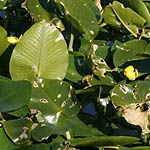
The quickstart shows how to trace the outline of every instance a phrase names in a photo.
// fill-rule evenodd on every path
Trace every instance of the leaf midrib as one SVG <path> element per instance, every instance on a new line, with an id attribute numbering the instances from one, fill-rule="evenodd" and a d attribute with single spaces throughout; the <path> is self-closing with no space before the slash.
<path id="1" fill-rule="evenodd" d="M 45 31 L 43 27 L 42 25 L 41 35 L 42 39 L 41 37 L 41 43 L 40 52 L 39 57 L 40 55 L 38 65 L 38 74 L 37 72 L 38 77 L 40 77 L 42 68 L 43 57 L 44 51 L 44 43 L 45 37 L 44 39 Z"/>

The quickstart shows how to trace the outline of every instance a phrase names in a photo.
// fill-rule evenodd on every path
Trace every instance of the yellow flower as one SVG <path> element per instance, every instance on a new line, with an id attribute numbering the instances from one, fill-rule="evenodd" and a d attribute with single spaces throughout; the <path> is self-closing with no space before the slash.
<path id="1" fill-rule="evenodd" d="M 16 44 L 20 41 L 19 40 L 17 37 L 13 36 L 9 36 L 8 38 L 7 36 L 7 39 L 10 43 L 15 45 Z"/>
<path id="2" fill-rule="evenodd" d="M 134 67 L 130 65 L 131 66 L 126 67 L 124 70 L 124 75 L 130 80 L 135 80 L 138 76 L 138 70 L 134 68 Z"/>

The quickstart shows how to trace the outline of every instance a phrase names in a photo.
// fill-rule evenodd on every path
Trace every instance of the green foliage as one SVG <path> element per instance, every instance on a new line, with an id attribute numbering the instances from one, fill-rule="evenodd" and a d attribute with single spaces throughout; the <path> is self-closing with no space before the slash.
<path id="1" fill-rule="evenodd" d="M 130 150 L 149 149 L 150 129 L 150 58 L 150 1 L 143 0 L 110 0 L 106 1 L 92 0 L 0 0 L 0 150 L 83 150 L 87 149 L 94 150 L 109 150 L 107 149 Z"/>
<path id="2" fill-rule="evenodd" d="M 55 26 L 43 21 L 44 22 L 37 23 L 32 26 L 24 35 L 20 40 L 20 41 L 15 48 L 12 54 L 12 56 L 10 62 L 10 71 L 11 77 L 15 80 L 27 79 L 31 81 L 33 81 L 35 77 L 38 77 L 50 79 L 57 79 L 61 80 L 65 77 L 66 69 L 67 71 L 68 60 L 67 47 L 64 39 L 62 35 L 57 29 Z M 55 58 L 56 54 L 57 56 L 57 61 Z"/>

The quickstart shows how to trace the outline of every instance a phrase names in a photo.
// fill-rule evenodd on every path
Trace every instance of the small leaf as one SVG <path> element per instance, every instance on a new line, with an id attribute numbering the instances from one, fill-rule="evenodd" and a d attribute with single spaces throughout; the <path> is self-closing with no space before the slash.
<path id="1" fill-rule="evenodd" d="M 18 145 L 27 144 L 29 141 L 30 143 L 31 133 L 31 128 L 33 124 L 33 122 L 25 118 L 21 118 L 23 119 L 19 119 L 6 121 L 3 123 L 4 129 L 7 134 L 12 141 L 16 144 Z"/>

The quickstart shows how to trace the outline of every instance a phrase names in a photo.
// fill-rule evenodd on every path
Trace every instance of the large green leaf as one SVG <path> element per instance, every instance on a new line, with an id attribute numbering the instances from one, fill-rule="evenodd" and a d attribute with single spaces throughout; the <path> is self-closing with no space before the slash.
<path id="1" fill-rule="evenodd" d="M 146 24 L 150 25 L 150 14 L 145 4 L 143 4 L 145 3 L 141 1 L 143 0 L 120 0 L 126 7 L 130 7 L 132 9 L 140 15 L 146 20 Z"/>
<path id="2" fill-rule="evenodd" d="M 84 0 L 76 0 L 78 1 L 70 0 L 55 0 L 56 4 L 57 2 L 58 7 L 62 13 L 70 22 L 74 27 L 82 33 L 85 34 L 85 37 L 90 40 L 92 40 L 97 35 L 99 30 L 96 18 L 94 15 L 94 14 L 91 9 L 88 5 L 86 1 Z"/>
<path id="3" fill-rule="evenodd" d="M 36 115 L 36 117 L 39 122 L 39 123 L 36 127 L 32 133 L 33 137 L 38 141 L 41 141 L 48 138 L 53 132 L 56 127 L 60 130 L 64 129 L 63 128 L 62 126 L 58 127 L 57 126 L 58 122 L 59 119 L 64 116 L 67 117 L 71 117 L 76 116 L 80 109 L 80 106 L 78 100 L 76 99 L 75 92 L 74 88 L 72 86 L 65 82 L 57 80 L 45 80 L 39 79 L 36 81 L 34 81 L 34 86 L 31 100 L 28 106 L 31 110 L 31 113 Z"/>
<path id="4" fill-rule="evenodd" d="M 147 42 L 144 40 L 130 40 L 130 41 L 123 43 L 120 45 L 116 46 L 114 55 L 113 56 L 114 65 L 119 68 L 119 71 L 121 71 L 127 67 L 127 66 L 131 65 L 135 67 L 138 71 L 139 72 L 139 76 L 141 76 L 146 73 L 149 73 L 150 71 L 149 66 L 150 60 L 148 59 L 149 58 L 144 56 L 149 55 L 150 50 L 149 46 L 150 46 L 149 42 L 147 45 Z"/>
<path id="5" fill-rule="evenodd" d="M 147 42 L 144 40 L 130 40 L 130 41 L 123 43 L 119 46 L 116 47 L 116 49 L 113 59 L 114 57 L 114 63 L 116 67 L 123 65 L 125 62 L 135 60 L 139 60 L 139 58 L 142 59 L 140 58 L 144 59 L 144 57 L 141 57 L 136 54 L 141 54 L 146 52 L 146 50 Z"/>
<path id="6" fill-rule="evenodd" d="M 145 102 L 149 100 L 150 88 L 150 81 L 139 81 L 139 83 L 138 81 L 134 87 L 133 86 L 129 84 L 123 85 L 119 84 L 115 86 L 111 92 L 111 94 L 112 100 L 114 104 L 116 107 L 119 106 L 126 106 L 130 104 L 137 103 Z"/>
<path id="7" fill-rule="evenodd" d="M 113 4 L 106 7 L 104 13 L 104 18 L 105 22 L 114 27 L 118 29 L 123 29 L 123 30 L 125 29 L 129 31 L 131 33 L 132 33 L 136 38 L 139 33 L 139 29 L 143 28 L 144 27 L 145 19 L 139 15 L 131 9 L 129 8 L 125 8 L 122 3 L 115 1 L 114 0 Z"/>
<path id="8" fill-rule="evenodd" d="M 31 95 L 32 89 L 32 88 L 31 84 L 27 81 L 12 81 L 9 79 L 5 78 L 1 76 L 0 77 L 0 112 L 5 112 L 17 109 L 22 107 L 29 103 Z"/>
<path id="9" fill-rule="evenodd" d="M 31 81 L 33 81 L 36 76 L 49 79 L 58 79 L 60 80 L 64 78 L 67 70 L 68 62 L 68 53 L 66 43 L 61 33 L 57 30 L 55 26 L 48 23 L 44 21 L 42 21 L 42 22 L 34 24 L 24 35 L 13 51 L 12 56 L 10 62 L 10 72 L 12 79 L 17 80 L 23 79 L 27 79 Z"/>
<path id="10" fill-rule="evenodd" d="M 100 137 L 96 136 L 98 137 L 82 138 L 78 138 L 70 139 L 69 141 L 70 145 L 75 146 L 83 146 L 92 147 L 105 146 L 118 145 L 116 144 L 122 145 L 133 144 L 135 142 L 139 141 L 139 139 L 134 137 L 124 136 L 98 136 Z"/>

